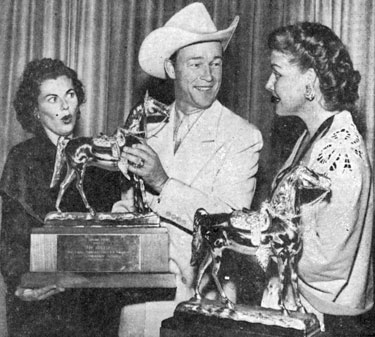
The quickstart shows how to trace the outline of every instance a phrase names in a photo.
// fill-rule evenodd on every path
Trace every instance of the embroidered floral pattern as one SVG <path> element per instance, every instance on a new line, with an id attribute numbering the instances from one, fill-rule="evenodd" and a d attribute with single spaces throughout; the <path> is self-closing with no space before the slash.
<path id="1" fill-rule="evenodd" d="M 342 128 L 336 131 L 329 136 L 326 143 L 321 150 L 320 150 L 316 159 L 318 163 L 327 167 L 327 171 L 336 171 L 339 173 L 345 173 L 352 170 L 352 162 L 353 156 L 363 159 L 364 154 L 360 147 L 361 142 L 360 141 L 359 135 L 354 125 L 350 124 L 347 128 Z"/>

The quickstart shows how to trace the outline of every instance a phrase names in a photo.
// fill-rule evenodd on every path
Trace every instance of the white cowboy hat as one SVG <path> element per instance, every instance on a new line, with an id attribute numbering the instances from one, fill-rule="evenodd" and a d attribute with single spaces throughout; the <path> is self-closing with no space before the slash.
<path id="1" fill-rule="evenodd" d="M 222 42 L 223 50 L 225 50 L 237 26 L 239 19 L 238 15 L 227 29 L 218 31 L 209 14 L 205 6 L 201 3 L 197 2 L 187 6 L 174 15 L 166 22 L 164 26 L 153 31 L 146 37 L 141 46 L 138 57 L 141 68 L 147 73 L 152 76 L 165 79 L 166 75 L 164 68 L 164 61 L 172 55 L 178 50 L 188 45 L 199 42 L 218 41 Z"/>

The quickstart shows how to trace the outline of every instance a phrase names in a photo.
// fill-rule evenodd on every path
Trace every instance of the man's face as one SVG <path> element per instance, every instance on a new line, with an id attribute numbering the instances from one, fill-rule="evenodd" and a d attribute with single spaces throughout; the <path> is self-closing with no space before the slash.
<path id="1" fill-rule="evenodd" d="M 222 47 L 220 42 L 212 41 L 214 42 L 205 42 L 192 45 L 183 48 L 179 50 L 174 68 L 175 89 L 176 107 L 186 114 L 190 114 L 202 109 L 206 109 L 210 107 L 215 100 L 221 85 L 222 75 Z"/>

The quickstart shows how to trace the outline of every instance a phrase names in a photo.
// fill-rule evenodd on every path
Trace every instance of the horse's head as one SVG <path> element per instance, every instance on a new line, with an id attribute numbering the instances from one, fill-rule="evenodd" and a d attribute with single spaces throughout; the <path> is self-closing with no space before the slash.
<path id="1" fill-rule="evenodd" d="M 331 181 L 326 175 L 317 173 L 303 165 L 299 165 L 292 170 L 291 175 L 294 175 L 298 181 L 298 189 L 315 189 L 330 192 Z"/>
<path id="2" fill-rule="evenodd" d="M 148 118 L 160 119 L 161 116 L 164 120 L 169 118 L 169 110 L 168 106 L 164 104 L 149 96 L 147 91 L 144 99 L 133 107 L 130 111 L 126 118 L 123 128 L 132 133 L 145 137 L 146 124 L 151 121 L 148 120 Z"/>
<path id="3" fill-rule="evenodd" d="M 299 213 L 299 208 L 302 204 L 315 203 L 324 199 L 330 192 L 331 181 L 326 175 L 318 173 L 302 165 L 295 166 L 283 179 L 284 181 L 283 187 L 285 191 L 289 191 L 286 193 L 281 193 L 273 200 L 274 208 L 284 209 L 284 211 L 289 211 L 294 209 L 296 215 Z"/>
<path id="4" fill-rule="evenodd" d="M 156 116 L 161 116 L 167 118 L 169 118 L 169 109 L 168 105 L 164 104 L 149 96 L 148 91 L 147 91 L 145 95 L 143 105 L 145 114 L 147 117 L 151 116 L 158 117 Z"/>

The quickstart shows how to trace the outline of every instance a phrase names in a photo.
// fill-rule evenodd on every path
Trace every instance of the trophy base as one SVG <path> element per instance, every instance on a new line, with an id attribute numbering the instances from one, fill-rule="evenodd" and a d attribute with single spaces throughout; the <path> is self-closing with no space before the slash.
<path id="1" fill-rule="evenodd" d="M 159 225 L 159 217 L 152 213 L 144 215 L 136 215 L 129 213 L 99 213 L 93 217 L 86 213 L 55 213 L 47 215 L 45 227 L 33 228 L 31 234 L 30 272 L 42 272 L 117 273 L 169 273 L 168 248 L 168 233 L 167 229 Z"/>
<path id="2" fill-rule="evenodd" d="M 160 337 L 234 337 L 269 337 L 273 336 L 284 337 L 316 337 L 321 336 L 321 333 L 318 321 L 314 315 L 295 312 L 291 312 L 289 316 L 283 315 L 281 311 L 254 306 L 236 305 L 234 310 L 229 309 L 224 305 L 218 301 L 202 300 L 192 300 L 180 303 L 175 309 L 174 316 L 163 321 L 160 330 Z"/>

